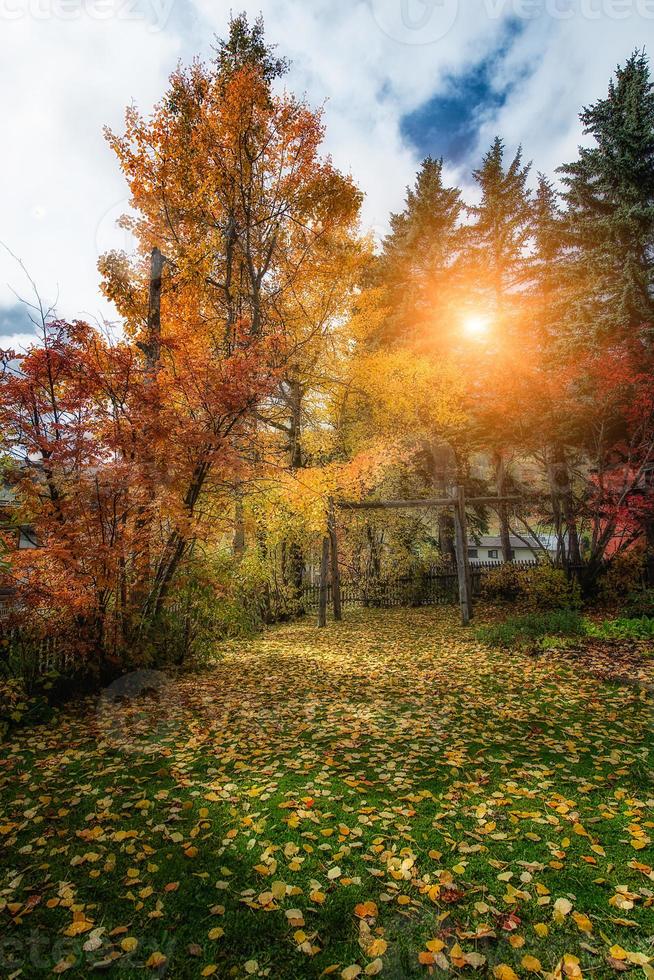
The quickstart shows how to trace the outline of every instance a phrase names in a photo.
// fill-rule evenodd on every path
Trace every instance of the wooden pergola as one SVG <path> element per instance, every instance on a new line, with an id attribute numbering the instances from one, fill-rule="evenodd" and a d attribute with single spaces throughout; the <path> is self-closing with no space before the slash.
<path id="1" fill-rule="evenodd" d="M 325 627 L 327 622 L 328 584 L 331 572 L 331 578 L 334 618 L 339 622 L 342 618 L 342 610 L 338 556 L 338 542 L 336 524 L 336 510 L 350 511 L 443 509 L 450 507 L 453 511 L 455 530 L 455 544 L 461 621 L 464 626 L 468 625 L 473 616 L 472 583 L 468 553 L 468 539 L 466 505 L 501 507 L 520 502 L 519 497 L 485 496 L 466 498 L 464 486 L 457 486 L 449 497 L 355 502 L 329 500 L 327 531 L 322 543 L 318 624 L 320 628 Z"/>

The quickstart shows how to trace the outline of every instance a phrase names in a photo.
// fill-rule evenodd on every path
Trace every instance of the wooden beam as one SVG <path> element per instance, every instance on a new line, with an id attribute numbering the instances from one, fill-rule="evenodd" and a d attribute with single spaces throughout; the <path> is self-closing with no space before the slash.
<path id="1" fill-rule="evenodd" d="M 453 502 L 451 498 L 443 499 L 430 499 L 408 500 L 384 501 L 350 502 L 340 501 L 336 504 L 340 509 L 353 510 L 398 509 L 411 509 L 452 506 Z"/>
<path id="2" fill-rule="evenodd" d="M 455 506 L 455 501 L 453 497 L 446 498 L 435 498 L 413 499 L 386 501 L 371 501 L 357 502 L 339 501 L 335 504 L 339 509 L 359 511 L 378 510 L 413 509 L 423 509 L 449 507 Z M 468 498 L 466 502 L 471 505 L 496 505 L 522 502 L 520 497 L 492 497 L 480 497 Z"/>
<path id="3" fill-rule="evenodd" d="M 319 628 L 324 628 L 327 623 L 327 604 L 330 540 L 328 536 L 324 536 L 322 543 L 322 547 L 320 576 L 319 601 L 318 624 Z"/>
<path id="4" fill-rule="evenodd" d="M 503 504 L 520 503 L 524 502 L 523 498 L 514 496 L 491 496 L 487 497 L 481 497 L 467 498 L 467 504 L 476 505 L 489 505 L 491 506 Z"/>

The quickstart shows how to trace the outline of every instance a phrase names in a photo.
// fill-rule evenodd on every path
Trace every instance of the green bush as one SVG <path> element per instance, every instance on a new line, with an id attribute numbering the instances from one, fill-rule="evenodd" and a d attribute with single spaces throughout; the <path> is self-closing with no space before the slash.
<path id="1" fill-rule="evenodd" d="M 654 639 L 654 619 L 644 618 L 622 618 L 605 621 L 599 625 L 591 623 L 587 623 L 587 635 L 602 639 Z"/>
<path id="2" fill-rule="evenodd" d="M 546 636 L 553 635 L 575 636 L 585 634 L 585 623 L 578 611 L 570 609 L 554 611 L 541 614 L 537 613 L 508 618 L 504 623 L 478 628 L 476 635 L 478 639 L 492 646 L 509 648 L 535 642 Z"/>
<path id="3" fill-rule="evenodd" d="M 654 618 L 654 589 L 648 589 L 630 593 L 628 597 L 623 611 L 625 619 L 631 619 Z"/>
<path id="4" fill-rule="evenodd" d="M 582 601 L 579 585 L 574 579 L 569 580 L 565 571 L 546 563 L 530 568 L 521 567 L 512 563 L 505 563 L 482 575 L 481 588 L 481 597 L 492 602 L 508 602 L 527 601 L 534 607 L 540 610 L 548 610 L 580 608 Z"/>
<path id="5" fill-rule="evenodd" d="M 527 585 L 526 581 L 529 571 L 511 563 L 504 563 L 487 572 L 481 574 L 481 598 L 491 602 L 513 602 L 526 596 Z"/>
<path id="6" fill-rule="evenodd" d="M 631 549 L 620 553 L 611 560 L 600 580 L 598 595 L 603 602 L 612 605 L 623 603 L 626 598 L 641 589 L 644 581 L 644 556 L 642 551 L 637 549 Z"/>
<path id="7" fill-rule="evenodd" d="M 525 586 L 526 597 L 534 607 L 540 610 L 578 609 L 582 606 L 581 591 L 579 585 L 575 579 L 569 579 L 565 571 L 548 564 L 540 564 L 536 568 L 526 571 Z"/>

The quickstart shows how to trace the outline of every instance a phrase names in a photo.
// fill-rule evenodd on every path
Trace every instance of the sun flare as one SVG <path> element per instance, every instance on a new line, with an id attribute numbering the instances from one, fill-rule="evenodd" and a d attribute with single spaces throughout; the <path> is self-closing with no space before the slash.
<path id="1" fill-rule="evenodd" d="M 465 316 L 463 320 L 463 331 L 469 337 L 477 339 L 481 339 L 487 335 L 490 328 L 490 319 L 487 315 L 476 313 L 472 313 Z"/>

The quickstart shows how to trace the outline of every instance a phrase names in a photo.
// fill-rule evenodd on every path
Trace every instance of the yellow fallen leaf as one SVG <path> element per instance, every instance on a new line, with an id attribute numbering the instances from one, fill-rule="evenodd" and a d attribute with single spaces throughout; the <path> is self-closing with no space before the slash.
<path id="1" fill-rule="evenodd" d="M 126 937 L 121 940 L 120 945 L 124 951 L 129 953 L 134 951 L 138 946 L 138 940 L 134 937 Z"/>
<path id="2" fill-rule="evenodd" d="M 371 901 L 356 904 L 354 911 L 356 916 L 360 918 L 371 917 L 377 916 L 378 912 L 378 908 L 375 902 Z"/>
<path id="3" fill-rule="evenodd" d="M 577 979 L 582 978 L 582 974 L 580 966 L 580 960 L 575 956 L 571 954 L 565 954 L 563 958 L 563 971 L 566 976 Z"/>
<path id="4" fill-rule="evenodd" d="M 56 974 L 61 974 L 71 969 L 76 963 L 76 958 L 74 954 L 70 954 L 63 958 L 53 967 L 52 972 Z"/>
<path id="5" fill-rule="evenodd" d="M 155 950 L 150 956 L 146 962 L 146 967 L 155 969 L 163 966 L 167 961 L 167 957 L 160 952 Z"/>
<path id="6" fill-rule="evenodd" d="M 353 980 L 361 974 L 362 970 L 361 966 L 357 964 L 353 964 L 345 968 L 341 973 L 342 980 Z"/>
<path id="7" fill-rule="evenodd" d="M 224 936 L 224 929 L 218 926 L 211 929 L 208 933 L 208 938 L 211 940 L 216 940 Z"/>
<path id="8" fill-rule="evenodd" d="M 73 921 L 64 931 L 64 935 L 70 937 L 75 937 L 89 931 L 94 928 L 94 922 L 83 917 Z"/>
<path id="9" fill-rule="evenodd" d="M 367 965 L 364 971 L 366 976 L 373 976 L 378 974 L 382 972 L 383 966 L 383 962 L 380 958 L 376 958 Z"/>
<path id="10" fill-rule="evenodd" d="M 498 980 L 519 980 L 517 975 L 511 967 L 506 964 L 501 964 L 493 968 L 493 976 Z"/>
<path id="11" fill-rule="evenodd" d="M 577 912 L 573 912 L 572 918 L 580 931 L 589 934 L 594 930 L 591 922 L 587 915 Z"/>
<path id="12" fill-rule="evenodd" d="M 555 920 L 560 921 L 571 912 L 573 907 L 571 902 L 565 898 L 558 898 L 554 904 L 554 916 Z"/>
<path id="13" fill-rule="evenodd" d="M 542 972 L 542 966 L 540 960 L 531 955 L 524 955 L 521 961 L 521 964 L 523 968 L 530 972 Z"/>
<path id="14" fill-rule="evenodd" d="M 203 968 L 200 975 L 203 977 L 207 977 L 216 974 L 217 970 L 217 965 L 213 964 L 209 964 Z"/>
<path id="15" fill-rule="evenodd" d="M 369 957 L 376 957 L 383 956 L 389 946 L 384 939 L 379 938 L 374 940 L 373 940 L 367 948 L 366 952 Z"/>

